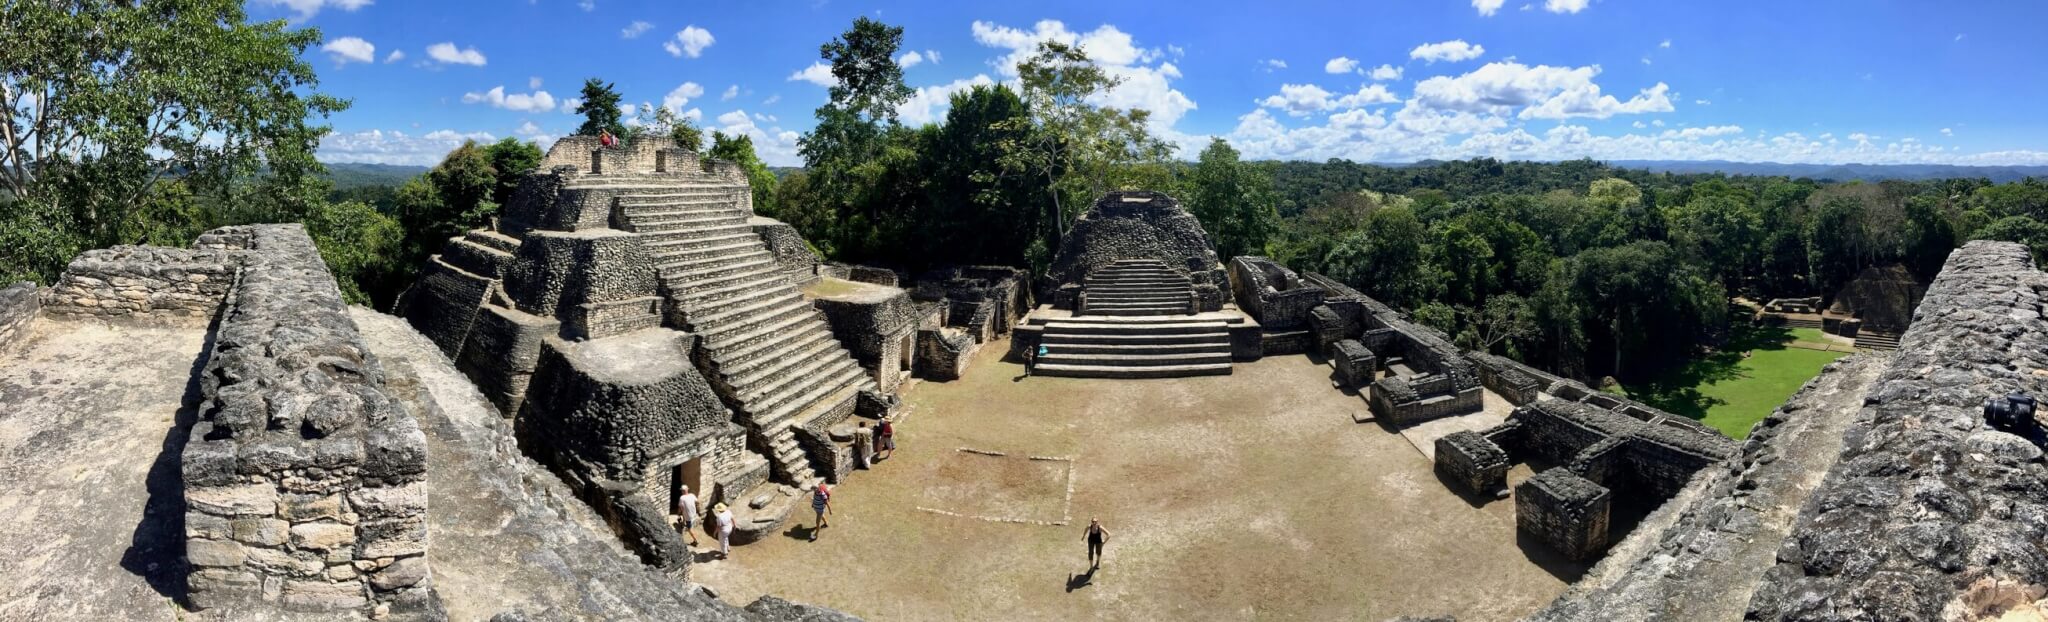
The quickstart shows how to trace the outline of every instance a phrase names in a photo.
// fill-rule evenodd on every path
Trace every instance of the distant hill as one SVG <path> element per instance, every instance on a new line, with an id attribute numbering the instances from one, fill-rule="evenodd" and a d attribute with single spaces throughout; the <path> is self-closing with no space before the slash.
<path id="1" fill-rule="evenodd" d="M 385 186 L 396 187 L 413 177 L 428 171 L 430 167 L 355 163 L 326 163 L 329 175 L 337 190 L 344 190 L 361 187 L 374 186 Z"/>
<path id="2" fill-rule="evenodd" d="M 1621 160 L 1608 162 L 1611 166 L 1680 174 L 1719 173 L 1734 175 L 1804 177 L 1819 180 L 1843 181 L 1858 180 L 1871 181 L 1894 179 L 1914 181 L 1950 178 L 1985 178 L 1998 183 L 2017 181 L 2029 177 L 2048 177 L 2048 166 L 1969 166 L 1922 164 L 1873 165 L 1869 164 L 1798 164 L 1713 161 Z"/>

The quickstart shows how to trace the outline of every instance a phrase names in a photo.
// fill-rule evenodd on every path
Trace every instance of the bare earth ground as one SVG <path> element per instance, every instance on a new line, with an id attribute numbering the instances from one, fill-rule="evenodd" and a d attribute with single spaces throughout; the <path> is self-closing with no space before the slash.
<path id="1" fill-rule="evenodd" d="M 182 594 L 182 500 L 175 454 L 183 445 L 184 428 L 174 425 L 188 396 L 188 384 L 206 349 L 206 327 L 140 327 L 46 320 L 37 320 L 30 339 L 0 352 L 0 475 L 0 583 L 0 620 L 172 620 L 180 616 L 171 594 Z"/>
<path id="2" fill-rule="evenodd" d="M 833 525 L 813 544 L 808 510 L 784 535 L 735 549 L 731 560 L 694 564 L 691 579 L 715 587 L 728 602 L 744 602 L 765 593 L 786 595 L 876 620 L 974 619 L 1383 619 L 1401 615 L 1455 615 L 1462 621 L 1508 620 L 1533 612 L 1585 570 L 1517 537 L 1511 500 L 1472 503 L 1445 488 L 1410 441 L 1374 423 L 1358 424 L 1366 403 L 1330 387 L 1330 369 L 1297 355 L 1238 365 L 1232 376 L 1165 380 L 1017 379 L 1022 367 L 997 360 L 1006 343 L 984 346 L 966 377 L 953 383 L 921 383 L 906 394 L 906 421 L 897 428 L 902 452 L 873 471 L 857 473 L 834 497 Z M 1082 530 L 1091 516 L 1101 518 L 1112 535 L 1103 569 L 1087 576 Z M 1035 524 L 1071 516 L 1065 526 Z M 961 447 L 1006 455 L 962 453 Z"/>

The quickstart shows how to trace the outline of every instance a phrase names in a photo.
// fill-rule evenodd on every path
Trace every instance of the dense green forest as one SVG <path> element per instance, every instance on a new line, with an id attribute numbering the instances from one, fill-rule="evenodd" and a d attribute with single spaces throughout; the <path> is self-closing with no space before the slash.
<path id="1" fill-rule="evenodd" d="M 1480 160 L 1389 166 L 1345 162 L 1249 162 L 1221 138 L 1188 155 L 1150 132 L 1147 113 L 1095 104 L 1117 82 L 1078 49 L 1050 41 L 1019 67 L 1018 86 L 980 86 L 956 94 L 943 121 L 916 127 L 901 124 L 895 110 L 912 94 L 894 61 L 904 30 L 863 17 L 819 50 L 838 82 L 799 147 L 805 166 L 778 174 L 760 162 L 748 137 L 703 132 L 666 108 L 644 107 L 628 121 L 613 85 L 594 78 L 583 85 L 583 133 L 662 134 L 748 169 L 760 213 L 789 221 L 829 258 L 915 270 L 937 264 L 993 263 L 1043 268 L 1070 223 L 1103 191 L 1138 188 L 1162 190 L 1179 197 L 1209 230 L 1222 257 L 1259 254 L 1343 280 L 1443 330 L 1461 342 L 1581 378 L 1644 378 L 1696 357 L 1725 338 L 1729 299 L 1830 294 L 1866 267 L 1899 263 L 1928 280 L 1958 243 L 1979 238 L 2014 240 L 2048 253 L 2048 184 L 2032 178 L 2000 184 L 1983 178 L 1834 183 L 1787 177 L 1657 173 L 1587 161 L 1544 163 Z M 303 53 L 322 36 L 278 22 L 248 23 L 237 0 L 194 0 L 171 10 L 152 4 L 74 12 L 43 3 L 6 4 L 0 16 L 32 36 L 0 41 L 9 129 L 0 143 L 0 278 L 51 282 L 81 250 L 124 244 L 185 245 L 206 228 L 248 222 L 305 222 L 350 300 L 387 309 L 447 238 L 489 223 L 522 175 L 540 162 L 539 146 L 515 140 L 461 145 L 436 166 L 396 184 L 376 180 L 411 171 L 356 167 L 332 174 L 313 158 L 326 118 L 349 104 L 323 95 Z M 230 68 L 196 60 L 229 52 L 242 61 Z M 179 36 L 147 36 L 166 27 Z"/>

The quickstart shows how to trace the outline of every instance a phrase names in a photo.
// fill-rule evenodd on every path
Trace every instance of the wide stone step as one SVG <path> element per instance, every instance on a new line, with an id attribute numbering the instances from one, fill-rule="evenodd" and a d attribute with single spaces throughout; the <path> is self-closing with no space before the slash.
<path id="1" fill-rule="evenodd" d="M 701 331 L 765 313 L 773 313 L 781 310 L 792 302 L 804 302 L 800 293 L 789 287 L 780 287 L 761 290 L 746 298 L 737 298 L 696 309 L 685 308 L 691 324 Z"/>
<path id="2" fill-rule="evenodd" d="M 1035 365 L 1032 371 L 1033 375 L 1064 377 L 1129 379 L 1191 377 L 1196 376 L 1231 375 L 1232 365 L 1228 363 L 1214 364 L 1171 365 L 1134 367 L 1120 366 L 1048 364 Z"/>
<path id="3" fill-rule="evenodd" d="M 1063 351 L 1052 351 L 1039 361 L 1046 364 L 1071 365 L 1137 366 L 1164 366 L 1221 363 L 1229 363 L 1231 359 L 1229 352 L 1174 353 L 1166 354 L 1103 354 L 1075 353 Z"/>
<path id="4" fill-rule="evenodd" d="M 721 370 L 736 369 L 757 363 L 760 359 L 771 358 L 787 343 L 787 339 L 767 339 L 769 340 L 747 341 L 736 340 L 712 344 L 712 357 Z M 830 337 L 829 326 L 820 318 L 811 324 L 785 328 L 786 334 L 808 339 L 820 333 Z"/>
<path id="5" fill-rule="evenodd" d="M 1171 288 L 1191 288 L 1191 282 L 1184 279 L 1177 280 L 1161 279 L 1134 279 L 1130 280 L 1104 281 L 1091 280 L 1084 282 L 1084 289 L 1091 291 L 1109 289 L 1148 289 Z"/>
<path id="6" fill-rule="evenodd" d="M 863 372 L 858 366 L 852 366 L 804 391 L 772 402 L 763 401 L 759 406 L 749 406 L 750 410 L 758 412 L 765 410 L 767 414 L 756 414 L 756 421 L 771 425 L 782 423 L 798 415 L 822 406 L 829 406 L 823 400 L 836 401 L 852 397 L 850 393 L 858 389 L 864 379 Z"/>
<path id="7" fill-rule="evenodd" d="M 735 209 L 735 197 L 730 193 L 721 192 L 690 196 L 665 196 L 631 195 L 620 197 L 620 206 L 629 214 L 635 215 L 675 210 L 706 209 Z"/>
<path id="8" fill-rule="evenodd" d="M 823 356 L 813 357 L 804 361 L 789 373 L 763 378 L 757 386 L 735 387 L 743 402 L 759 404 L 763 408 L 770 407 L 805 391 L 818 382 L 828 380 L 842 372 L 849 366 L 858 367 L 854 360 L 836 351 Z"/>
<path id="9" fill-rule="evenodd" d="M 714 331 L 702 334 L 717 349 L 751 346 L 762 340 L 775 341 L 769 338 L 781 332 L 807 329 L 805 324 L 810 322 L 823 323 L 823 319 L 815 309 L 806 305 L 792 308 L 801 310 L 795 313 L 784 313 L 719 327 Z"/>
<path id="10" fill-rule="evenodd" d="M 730 344 L 744 342 L 736 335 L 751 335 L 753 339 L 761 336 L 754 334 L 757 328 L 790 324 L 789 320 L 811 317 L 819 312 L 800 296 L 793 300 L 784 300 L 753 313 L 731 316 L 705 324 L 700 324 L 693 318 L 692 322 L 700 335 L 719 344 Z"/>
<path id="11" fill-rule="evenodd" d="M 711 235 L 705 235 L 701 232 L 673 233 L 650 235 L 644 245 L 655 252 L 683 250 L 729 245 L 737 241 L 749 240 L 760 244 L 760 239 L 750 228 L 744 231 L 729 231 Z"/>
<path id="12" fill-rule="evenodd" d="M 1163 334 L 1086 333 L 1048 333 L 1043 335 L 1042 342 L 1050 348 L 1098 345 L 1160 346 L 1221 343 L 1228 345 L 1228 332 L 1218 333 Z"/>
<path id="13" fill-rule="evenodd" d="M 1046 334 L 1149 334 L 1154 335 L 1177 334 L 1223 334 L 1227 340 L 1228 328 L 1224 322 L 1168 322 L 1146 323 L 1108 323 L 1058 321 L 1046 323 Z"/>
<path id="14" fill-rule="evenodd" d="M 509 254 L 515 253 L 521 244 L 521 240 L 490 230 L 480 229 L 466 232 L 464 236 L 468 241 Z"/>
<path id="15" fill-rule="evenodd" d="M 650 254 L 657 264 L 673 260 L 683 260 L 708 255 L 714 255 L 726 253 L 745 253 L 764 247 L 758 240 L 748 236 L 734 236 L 732 240 L 722 245 L 691 247 L 672 247 Z"/>
<path id="16" fill-rule="evenodd" d="M 657 265 L 665 272 L 699 272 L 733 265 L 759 261 L 765 258 L 772 261 L 773 256 L 763 249 L 733 253 L 709 253 L 674 257 Z"/>
<path id="17" fill-rule="evenodd" d="M 831 338 L 829 331 L 820 331 L 795 338 L 778 341 L 776 347 L 759 351 L 768 355 L 758 356 L 733 368 L 720 368 L 729 379 L 732 386 L 755 386 L 766 378 L 784 374 L 798 367 L 811 358 L 841 351 L 838 342 Z"/>
<path id="18" fill-rule="evenodd" d="M 716 207 L 680 208 L 666 207 L 659 209 L 646 209 L 628 210 L 627 217 L 636 224 L 646 224 L 666 221 L 715 219 L 734 219 L 745 220 L 749 215 L 730 206 Z"/>
<path id="19" fill-rule="evenodd" d="M 705 308 L 735 299 L 749 297 L 762 290 L 787 286 L 789 282 L 778 272 L 769 271 L 757 278 L 725 282 L 716 287 L 698 287 L 682 290 L 674 296 L 687 309 Z M 706 282 L 700 281 L 695 283 L 701 284 Z"/>
<path id="20" fill-rule="evenodd" d="M 1125 308 L 1167 306 L 1177 306 L 1185 308 L 1191 299 L 1183 295 L 1178 297 L 1170 296 L 1125 297 L 1099 298 L 1092 296 L 1087 298 L 1086 305 L 1091 308 Z"/>
<path id="21" fill-rule="evenodd" d="M 1171 306 L 1141 307 L 1106 309 L 1098 309 L 1091 306 L 1086 309 L 1091 314 L 1118 316 L 1145 317 L 1158 317 L 1182 315 L 1188 314 L 1189 309 L 1186 304 Z"/>
<path id="22" fill-rule="evenodd" d="M 745 216 L 725 215 L 710 218 L 698 219 L 676 219 L 656 221 L 644 221 L 635 219 L 630 227 L 631 231 L 638 233 L 695 232 L 707 230 L 729 231 L 733 226 L 745 226 Z"/>
<path id="23" fill-rule="evenodd" d="M 744 261 L 694 268 L 679 263 L 662 265 L 659 269 L 660 275 L 664 278 L 692 281 L 707 280 L 751 273 L 763 270 L 772 270 L 776 267 L 773 256 L 764 253 Z"/>
<path id="24" fill-rule="evenodd" d="M 1083 355 L 1154 355 L 1163 356 L 1205 354 L 1220 354 L 1228 358 L 1232 347 L 1227 340 L 1206 339 L 1196 343 L 1158 344 L 1126 344 L 1050 343 L 1044 344 L 1048 351 L 1048 356 Z"/>

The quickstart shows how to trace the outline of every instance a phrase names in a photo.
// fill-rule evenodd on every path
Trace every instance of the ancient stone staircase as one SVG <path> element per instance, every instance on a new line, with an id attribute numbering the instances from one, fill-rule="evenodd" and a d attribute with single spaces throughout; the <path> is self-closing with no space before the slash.
<path id="1" fill-rule="evenodd" d="M 1156 260 L 1122 260 L 1094 270 L 1085 278 L 1080 313 L 1086 315 L 1125 316 L 1153 316 L 1186 315 L 1195 312 L 1192 282 L 1187 276 L 1168 267 L 1164 262 Z"/>
<path id="2" fill-rule="evenodd" d="M 1859 349 L 1869 349 L 1889 351 L 1898 350 L 1900 334 L 1888 333 L 1866 330 L 1859 330 L 1855 342 L 1855 347 Z"/>
<path id="3" fill-rule="evenodd" d="M 613 219 L 617 228 L 649 236 L 644 244 L 656 262 L 672 320 L 701 337 L 709 355 L 712 379 L 722 394 L 738 404 L 741 420 L 770 459 L 777 481 L 806 485 L 818 479 L 792 429 L 829 413 L 847 413 L 860 390 L 874 386 L 850 354 L 836 341 L 822 315 L 780 271 L 773 256 L 748 222 L 750 214 L 742 202 L 748 187 L 706 177 L 667 175 L 606 175 L 581 178 L 563 190 L 602 188 L 618 193 Z"/>
<path id="4" fill-rule="evenodd" d="M 1048 352 L 1036 362 L 1034 373 L 1047 376 L 1112 378 L 1157 378 L 1231 374 L 1232 356 L 1228 319 L 1185 315 L 1179 316 L 1078 316 L 1044 322 L 1042 342 Z"/>

